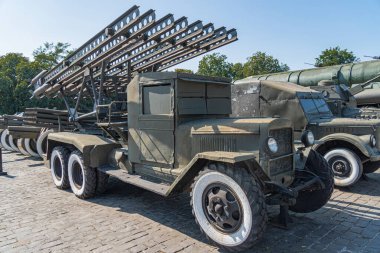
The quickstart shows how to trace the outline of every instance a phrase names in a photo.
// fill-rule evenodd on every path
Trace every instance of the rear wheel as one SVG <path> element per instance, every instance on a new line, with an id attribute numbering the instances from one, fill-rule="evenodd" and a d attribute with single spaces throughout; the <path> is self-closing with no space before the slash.
<path id="1" fill-rule="evenodd" d="M 96 188 L 96 192 L 97 194 L 101 194 L 105 192 L 107 188 L 109 177 L 109 175 L 99 170 L 97 170 L 97 177 Z"/>
<path id="2" fill-rule="evenodd" d="M 327 203 L 331 196 L 334 188 L 334 175 L 331 168 L 327 162 L 322 155 L 312 149 L 309 153 L 305 166 L 304 170 L 296 170 L 296 177 L 294 182 L 292 186 L 295 187 L 317 176 L 318 176 L 323 183 L 324 184 L 324 188 L 321 187 L 319 183 L 317 183 L 299 192 L 296 200 L 296 204 L 288 207 L 291 211 L 299 213 L 306 213 L 315 211 L 323 207 Z"/>
<path id="3" fill-rule="evenodd" d="M 17 152 L 21 152 L 20 151 L 17 146 L 17 140 L 15 137 L 14 139 L 12 135 L 9 135 L 9 143 L 13 150 Z"/>
<path id="4" fill-rule="evenodd" d="M 364 163 L 363 166 L 363 172 L 367 174 L 367 173 L 371 173 L 375 172 L 380 169 L 380 161 L 374 162 L 369 161 L 369 162 Z"/>
<path id="5" fill-rule="evenodd" d="M 79 198 L 86 199 L 94 196 L 96 192 L 96 178 L 97 180 L 96 170 L 85 165 L 83 159 L 83 155 L 78 151 L 73 151 L 70 155 L 68 163 L 68 171 L 70 186 L 74 194 Z"/>
<path id="6" fill-rule="evenodd" d="M 229 167 L 223 164 L 211 164 L 203 170 L 196 177 L 192 186 L 191 199 L 191 203 L 195 219 L 201 230 L 207 237 L 210 240 L 223 249 L 230 251 L 239 251 L 247 249 L 253 246 L 262 236 L 265 230 L 267 219 L 267 215 L 264 195 L 257 181 L 243 168 Z"/>
<path id="7" fill-rule="evenodd" d="M 9 133 L 8 129 L 6 129 L 2 132 L 1 137 L 1 143 L 4 148 L 9 151 L 14 151 L 10 145 L 9 140 Z"/>
<path id="8" fill-rule="evenodd" d="M 26 138 L 25 137 L 24 142 L 25 148 L 26 150 L 31 156 L 40 158 L 40 156 L 37 151 L 36 145 L 36 141 L 34 139 Z"/>
<path id="9" fill-rule="evenodd" d="M 358 181 L 362 175 L 363 171 L 363 167 L 360 159 L 355 153 L 350 150 L 337 148 L 338 149 L 333 149 L 326 153 L 324 157 L 327 161 L 329 165 L 332 169 L 334 174 L 334 181 L 336 186 L 340 186 L 345 187 L 352 185 Z"/>
<path id="10" fill-rule="evenodd" d="M 47 148 L 47 144 L 48 134 L 54 132 L 54 130 L 50 129 L 40 134 L 37 140 L 36 145 L 37 151 L 40 157 L 42 157 L 46 154 Z"/>
<path id="11" fill-rule="evenodd" d="M 21 138 L 17 139 L 17 146 L 19 150 L 22 154 L 26 156 L 30 156 L 30 155 L 25 148 L 24 138 Z"/>
<path id="12" fill-rule="evenodd" d="M 62 189 L 66 189 L 70 186 L 68 178 L 68 165 L 69 153 L 68 149 L 65 148 L 61 146 L 59 146 L 54 148 L 51 154 L 50 161 L 50 165 L 51 173 L 53 180 L 53 181 L 57 188 Z"/>

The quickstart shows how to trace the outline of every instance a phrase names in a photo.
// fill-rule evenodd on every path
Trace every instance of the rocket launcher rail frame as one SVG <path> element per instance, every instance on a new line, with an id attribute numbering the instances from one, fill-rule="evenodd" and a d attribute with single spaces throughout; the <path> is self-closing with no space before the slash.
<path id="1" fill-rule="evenodd" d="M 138 6 L 135 5 L 72 53 L 63 61 L 48 71 L 42 72 L 33 79 L 31 83 L 35 88 L 33 97 L 54 97 L 58 95 L 65 96 L 71 96 L 81 92 L 81 96 L 89 96 L 96 100 L 101 100 L 96 95 L 100 90 L 111 91 L 119 88 L 121 83 L 126 83 L 131 79 L 134 72 L 161 71 L 237 40 L 237 33 L 235 29 L 228 30 L 224 27 L 215 29 L 212 23 L 204 25 L 199 20 L 190 24 L 185 16 L 175 20 L 173 15 L 169 14 L 156 21 L 156 16 L 154 10 L 149 10 L 141 15 Z M 91 84 L 83 86 L 84 78 L 90 74 Z"/>

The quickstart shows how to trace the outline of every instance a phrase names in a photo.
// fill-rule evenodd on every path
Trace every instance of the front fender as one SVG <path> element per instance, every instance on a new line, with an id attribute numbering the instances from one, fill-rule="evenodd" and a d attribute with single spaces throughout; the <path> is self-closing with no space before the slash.
<path id="1" fill-rule="evenodd" d="M 208 162 L 212 161 L 232 164 L 243 163 L 248 163 L 264 177 L 267 177 L 256 160 L 259 156 L 258 152 L 248 152 L 244 153 L 240 152 L 234 152 L 219 151 L 215 152 L 204 152 L 196 154 L 187 166 L 183 169 L 181 173 L 172 184 L 166 195 L 170 195 L 171 193 L 180 192 L 187 188 L 193 181 L 196 176 Z M 267 180 L 267 178 L 262 178 L 262 180 Z"/>
<path id="2" fill-rule="evenodd" d="M 346 142 L 354 146 L 362 152 L 364 156 L 370 157 L 373 152 L 372 148 L 368 145 L 370 135 L 367 135 L 359 136 L 343 133 L 337 133 L 329 135 L 328 135 L 320 139 L 323 143 L 312 146 L 314 150 L 318 151 L 318 149 L 330 142 L 333 141 L 341 141 Z"/>

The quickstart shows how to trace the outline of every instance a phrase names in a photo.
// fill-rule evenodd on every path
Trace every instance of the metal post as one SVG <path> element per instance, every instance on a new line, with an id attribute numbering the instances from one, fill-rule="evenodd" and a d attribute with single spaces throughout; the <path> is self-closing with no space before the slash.
<path id="1" fill-rule="evenodd" d="M 3 169 L 2 153 L 2 148 L 0 148 L 0 176 L 6 176 L 7 174 L 7 172 L 4 172 Z"/>

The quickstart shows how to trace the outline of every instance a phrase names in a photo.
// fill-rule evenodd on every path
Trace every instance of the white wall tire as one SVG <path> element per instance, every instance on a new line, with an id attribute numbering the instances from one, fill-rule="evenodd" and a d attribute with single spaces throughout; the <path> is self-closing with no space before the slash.
<path id="1" fill-rule="evenodd" d="M 324 157 L 327 161 L 332 169 L 334 173 L 334 182 L 336 186 L 346 187 L 352 185 L 358 181 L 361 177 L 363 172 L 363 167 L 360 158 L 353 152 L 350 150 L 337 148 L 339 149 L 333 149 L 327 152 Z"/>
<path id="2" fill-rule="evenodd" d="M 266 226 L 267 216 L 265 202 L 265 198 L 256 180 L 242 168 L 228 168 L 222 164 L 211 165 L 199 173 L 192 186 L 191 199 L 191 203 L 195 219 L 201 230 L 209 239 L 221 248 L 231 251 L 239 251 L 247 249 L 253 246 L 262 236 Z M 230 211 L 227 207 L 237 205 L 235 204 L 229 204 L 224 200 L 219 203 L 212 203 L 211 205 L 218 209 L 218 205 L 224 206 L 217 210 L 225 210 L 220 212 L 219 223 L 227 222 L 229 224 L 231 213 L 238 211 L 240 215 L 233 218 L 239 222 L 234 227 L 230 225 L 226 227 L 218 226 L 213 218 L 215 213 L 213 215 L 214 210 L 210 210 L 210 206 L 211 201 L 209 197 L 210 193 L 213 199 L 220 201 L 220 198 L 215 198 L 214 186 L 218 187 L 220 185 L 226 187 L 231 192 L 226 194 L 222 193 L 225 197 L 230 194 L 229 200 L 237 201 L 239 207 Z"/>
<path id="3" fill-rule="evenodd" d="M 59 146 L 54 148 L 51 154 L 50 159 L 50 168 L 53 181 L 55 185 L 58 189 L 66 189 L 70 187 L 68 176 L 68 168 L 69 150 L 61 146 Z"/>
<path id="4" fill-rule="evenodd" d="M 9 135 L 9 143 L 13 150 L 17 152 L 21 152 L 20 151 L 18 148 L 17 143 L 17 139 L 14 139 L 12 135 Z"/>
<path id="5" fill-rule="evenodd" d="M 97 177 L 96 173 L 96 169 L 94 169 L 84 165 L 83 158 L 82 154 L 78 151 L 73 151 L 70 155 L 68 163 L 68 173 L 70 186 L 72 191 L 78 198 L 85 199 L 89 198 L 94 196 L 96 192 L 96 181 Z"/>
<path id="6" fill-rule="evenodd" d="M 26 156 L 30 156 L 30 155 L 25 148 L 24 138 L 21 138 L 17 139 L 17 146 L 20 152 L 21 153 Z"/>
<path id="7" fill-rule="evenodd" d="M 43 158 L 43 157 L 46 153 L 47 146 L 47 142 L 48 134 L 54 132 L 53 128 L 48 130 L 40 134 L 37 139 L 36 145 L 39 156 Z"/>
<path id="8" fill-rule="evenodd" d="M 2 144 L 1 143 L 1 136 L 4 130 L 1 130 L 0 133 L 0 148 L 4 148 Z"/>
<path id="9" fill-rule="evenodd" d="M 26 138 L 24 140 L 24 145 L 27 152 L 32 156 L 37 158 L 41 158 L 41 156 L 37 153 L 36 146 L 36 141 L 34 139 Z"/>
<path id="10" fill-rule="evenodd" d="M 9 133 L 8 129 L 6 129 L 2 132 L 1 137 L 1 143 L 4 149 L 8 150 L 9 151 L 14 151 L 10 145 L 9 140 Z"/>

